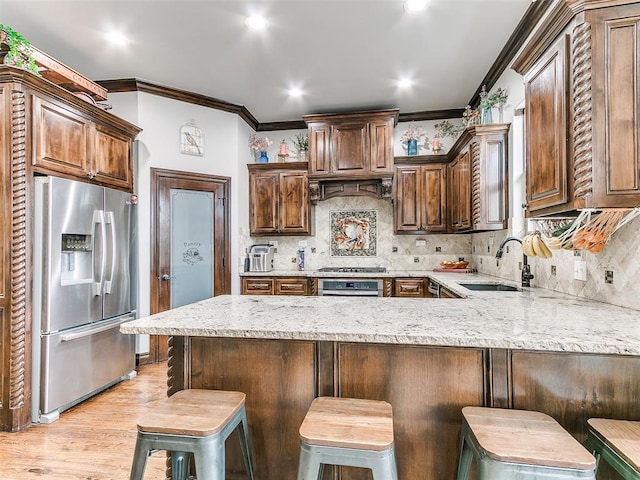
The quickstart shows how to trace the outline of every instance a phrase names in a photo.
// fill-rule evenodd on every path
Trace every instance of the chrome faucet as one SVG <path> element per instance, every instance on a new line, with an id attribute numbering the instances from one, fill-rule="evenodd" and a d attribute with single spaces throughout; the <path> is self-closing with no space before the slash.
<path id="1" fill-rule="evenodd" d="M 530 280 L 534 278 L 534 274 L 531 274 L 530 266 L 528 264 L 527 257 L 523 252 L 523 262 L 521 278 L 522 278 L 521 283 L 522 287 L 530 287 Z M 503 250 L 506 243 L 513 240 L 518 242 L 522 245 L 522 241 L 519 237 L 511 236 L 504 239 L 499 246 L 496 252 L 495 258 L 499 259 L 503 257 Z"/>

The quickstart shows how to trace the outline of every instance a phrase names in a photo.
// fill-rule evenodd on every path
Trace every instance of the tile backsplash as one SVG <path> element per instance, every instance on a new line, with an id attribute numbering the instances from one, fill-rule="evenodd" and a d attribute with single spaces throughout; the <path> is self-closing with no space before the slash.
<path id="1" fill-rule="evenodd" d="M 469 267 L 478 269 L 482 273 L 519 282 L 522 259 L 522 248 L 517 242 L 510 242 L 501 260 L 495 259 L 495 253 L 502 240 L 510 235 L 523 236 L 524 219 L 512 219 L 513 228 L 506 230 L 469 234 L 394 235 L 393 230 L 393 208 L 390 201 L 373 199 L 368 197 L 340 197 L 319 202 L 312 210 L 313 236 L 271 237 L 249 237 L 247 229 L 241 232 L 241 251 L 255 243 L 277 242 L 277 252 L 274 260 L 275 270 L 297 270 L 296 255 L 299 248 L 305 248 L 305 269 L 312 270 L 327 266 L 383 266 L 391 270 L 432 270 L 445 260 L 455 260 L 462 256 L 470 262 Z M 564 250 L 554 250 L 552 259 L 528 258 L 534 277 L 531 286 L 545 288 L 581 297 L 640 310 L 640 217 L 615 232 L 602 252 L 596 255 L 583 251 L 574 256 L 574 251 Z M 359 257 L 331 256 L 331 243 L 330 222 L 331 212 L 344 210 L 377 210 L 377 256 Z M 587 281 L 574 280 L 573 268 L 575 259 L 585 260 L 587 268 Z M 613 271 L 613 284 L 605 283 L 605 271 Z M 306 242 L 306 246 L 301 247 L 298 242 Z"/>
<path id="2" fill-rule="evenodd" d="M 640 309 L 640 237 L 638 233 L 640 226 L 639 217 L 613 234 L 604 250 L 597 255 L 582 251 L 575 252 L 570 250 L 553 250 L 553 257 L 549 259 L 529 258 L 528 262 L 535 277 L 531 282 L 532 286 L 545 288 L 589 299 L 636 309 Z M 501 241 L 512 232 L 504 230 L 499 232 L 481 233 L 472 235 L 472 254 L 473 262 L 479 272 L 520 282 L 520 265 L 522 261 L 522 253 L 521 246 L 514 242 L 508 243 L 509 249 L 498 263 L 494 256 Z M 585 260 L 587 269 L 587 281 L 574 280 L 574 260 Z M 605 283 L 605 271 L 613 271 L 613 284 Z"/>
<path id="3" fill-rule="evenodd" d="M 241 246 L 244 248 L 256 243 L 277 242 L 277 252 L 274 259 L 275 270 L 297 270 L 295 259 L 301 241 L 306 242 L 305 251 L 305 269 L 312 270 L 327 266 L 383 266 L 390 270 L 430 270 L 439 266 L 443 260 L 455 260 L 461 256 L 470 261 L 471 251 L 471 235 L 393 235 L 393 207 L 390 201 L 355 196 L 353 197 L 339 197 L 319 202 L 312 210 L 313 236 L 297 236 L 249 237 L 247 231 L 241 232 Z M 377 241 L 376 256 L 363 257 L 331 256 L 331 212 L 349 210 L 375 210 L 377 214 Z"/>

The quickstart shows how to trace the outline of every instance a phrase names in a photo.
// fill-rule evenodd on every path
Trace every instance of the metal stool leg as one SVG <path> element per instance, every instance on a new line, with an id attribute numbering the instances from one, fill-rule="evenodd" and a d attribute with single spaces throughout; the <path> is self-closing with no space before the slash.
<path id="1" fill-rule="evenodd" d="M 171 456 L 172 480 L 187 480 L 188 475 L 189 463 L 190 456 L 189 452 L 184 452 L 172 451 Z"/>
<path id="2" fill-rule="evenodd" d="M 315 455 L 307 449 L 301 447 L 300 451 L 300 455 L 297 480 L 320 480 L 322 472 L 322 465 L 317 455 Z"/>
<path id="3" fill-rule="evenodd" d="M 196 466 L 196 476 L 198 480 L 224 480 L 225 476 L 225 461 L 224 440 L 219 435 L 211 442 L 209 442 L 205 445 L 200 445 L 194 449 L 194 455 Z"/>
<path id="4" fill-rule="evenodd" d="M 152 447 L 145 437 L 138 433 L 134 454 L 130 476 L 130 480 L 142 480 L 144 475 L 147 459 L 152 449 Z"/>
<path id="5" fill-rule="evenodd" d="M 369 461 L 373 476 L 373 480 L 397 480 L 397 468 L 393 451 L 389 456 L 383 458 L 373 459 Z"/>
<path id="6" fill-rule="evenodd" d="M 243 409 L 241 421 L 238 426 L 238 435 L 242 452 L 244 464 L 247 471 L 247 475 L 249 480 L 254 480 L 254 474 L 251 455 L 251 450 L 252 452 L 248 430 L 248 424 L 246 414 Z"/>
<path id="7" fill-rule="evenodd" d="M 460 445 L 460 449 L 458 465 L 457 474 L 456 480 L 467 480 L 469 476 L 472 462 L 473 456 L 472 452 L 468 444 L 464 430 L 461 435 Z"/>

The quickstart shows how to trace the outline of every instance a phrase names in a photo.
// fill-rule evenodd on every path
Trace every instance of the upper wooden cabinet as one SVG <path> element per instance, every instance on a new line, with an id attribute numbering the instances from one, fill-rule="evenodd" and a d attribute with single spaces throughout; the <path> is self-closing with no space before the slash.
<path id="1" fill-rule="evenodd" d="M 449 186 L 447 197 L 450 222 L 450 230 L 455 232 L 496 230 L 506 228 L 509 214 L 508 203 L 508 150 L 507 141 L 510 124 L 488 124 L 468 127 L 457 140 L 449 153 L 453 158 L 448 168 Z"/>
<path id="2" fill-rule="evenodd" d="M 32 161 L 37 170 L 46 173 L 58 173 L 94 181 L 106 186 L 133 191 L 132 154 L 133 137 L 128 133 L 120 131 L 107 124 L 99 123 L 81 114 L 72 106 L 33 95 L 33 123 L 35 154 Z"/>
<path id="3" fill-rule="evenodd" d="M 640 80 L 637 74 L 640 64 L 637 47 L 640 43 L 640 3 L 628 1 L 569 0 L 558 4 L 549 21 L 542 25 L 516 60 L 512 68 L 525 76 L 526 96 L 525 114 L 526 130 L 526 195 L 528 216 L 541 216 L 584 208 L 632 207 L 640 205 Z M 553 19 L 567 18 L 564 24 Z"/>
<path id="4" fill-rule="evenodd" d="M 447 190 L 447 163 L 431 163 L 419 165 L 397 165 L 395 176 L 394 217 L 395 233 L 418 233 L 445 232 L 447 228 L 446 194 Z"/>
<path id="5" fill-rule="evenodd" d="M 338 195 L 367 195 L 383 198 L 391 198 L 393 170 L 393 138 L 394 128 L 398 118 L 398 109 L 380 111 L 309 115 L 303 117 L 308 126 L 309 138 L 309 166 L 310 198 L 312 202 Z"/>
<path id="6" fill-rule="evenodd" d="M 310 234 L 310 207 L 308 199 L 307 163 L 296 162 L 287 164 L 249 164 L 249 218 L 251 235 L 285 234 Z"/>

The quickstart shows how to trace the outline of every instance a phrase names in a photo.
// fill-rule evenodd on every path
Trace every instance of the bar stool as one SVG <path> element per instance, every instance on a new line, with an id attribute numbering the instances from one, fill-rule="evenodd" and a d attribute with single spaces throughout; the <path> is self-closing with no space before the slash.
<path id="1" fill-rule="evenodd" d="M 478 473 L 478 480 L 502 480 L 516 478 L 520 480 L 541 479 L 549 480 L 580 479 L 595 479 L 596 462 L 594 457 L 572 436 L 551 417 L 540 412 L 480 407 L 464 407 L 457 480 L 464 480 L 468 478 L 472 461 L 475 457 Z"/>
<path id="2" fill-rule="evenodd" d="M 190 455 L 194 456 L 198 480 L 225 480 L 225 439 L 238 427 L 242 453 L 249 480 L 254 480 L 251 452 L 245 408 L 245 394 L 240 392 L 192 389 L 178 391 L 171 397 L 153 403 L 149 410 L 138 422 L 138 432 L 131 472 L 130 480 L 142 480 L 148 456 L 158 450 L 170 451 L 172 459 L 172 480 L 183 480 L 187 479 Z"/>
<path id="3" fill-rule="evenodd" d="M 368 468 L 372 470 L 374 480 L 397 480 L 397 471 L 394 450 L 392 407 L 389 403 L 382 401 L 329 397 L 317 397 L 312 403 L 300 427 L 300 457 L 297 480 L 321 480 L 325 464 Z"/>
<path id="4" fill-rule="evenodd" d="M 600 460 L 604 460 L 620 475 L 626 480 L 640 480 L 640 422 L 597 418 L 587 419 L 588 427 L 588 435 L 584 445 L 595 454 L 599 464 Z"/>

